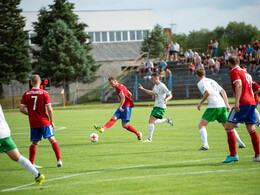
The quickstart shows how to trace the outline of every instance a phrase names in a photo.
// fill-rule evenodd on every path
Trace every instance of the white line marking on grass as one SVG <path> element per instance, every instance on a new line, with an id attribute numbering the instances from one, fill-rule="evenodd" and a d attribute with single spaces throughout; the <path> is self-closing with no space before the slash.
<path id="1" fill-rule="evenodd" d="M 29 134 L 31 132 L 27 131 L 29 132 L 17 133 L 13 133 L 10 135 L 18 135 L 25 134 Z M 55 131 L 60 130 L 63 130 L 67 128 L 68 127 L 58 127 L 60 128 L 55 128 L 54 132 Z"/>

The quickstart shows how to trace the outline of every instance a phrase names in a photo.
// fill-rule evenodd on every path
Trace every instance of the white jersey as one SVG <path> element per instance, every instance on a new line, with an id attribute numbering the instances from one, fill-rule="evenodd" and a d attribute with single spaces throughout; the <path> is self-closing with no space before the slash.
<path id="1" fill-rule="evenodd" d="M 0 139 L 6 138 L 11 136 L 11 132 L 9 127 L 5 119 L 4 114 L 0 103 Z"/>
<path id="2" fill-rule="evenodd" d="M 202 78 L 197 84 L 198 87 L 201 93 L 204 94 L 206 90 L 208 91 L 210 95 L 209 95 L 207 99 L 208 103 L 208 108 L 213 108 L 226 107 L 226 106 L 222 97 L 220 94 L 220 92 L 223 88 L 215 81 L 211 79 L 207 78 Z"/>
<path id="3" fill-rule="evenodd" d="M 155 84 L 153 89 L 152 92 L 155 93 L 155 102 L 154 107 L 166 108 L 166 104 L 164 103 L 164 99 L 167 97 L 165 96 L 171 94 L 171 91 L 166 87 L 164 83 L 161 83 L 158 85 Z"/>

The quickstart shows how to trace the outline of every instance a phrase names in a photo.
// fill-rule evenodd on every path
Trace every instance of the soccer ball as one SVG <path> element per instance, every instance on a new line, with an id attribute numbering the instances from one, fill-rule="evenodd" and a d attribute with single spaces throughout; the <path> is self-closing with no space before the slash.
<path id="1" fill-rule="evenodd" d="M 90 141 L 95 142 L 96 142 L 100 139 L 99 138 L 98 134 L 94 133 L 92 133 L 92 135 L 91 133 L 89 137 Z"/>

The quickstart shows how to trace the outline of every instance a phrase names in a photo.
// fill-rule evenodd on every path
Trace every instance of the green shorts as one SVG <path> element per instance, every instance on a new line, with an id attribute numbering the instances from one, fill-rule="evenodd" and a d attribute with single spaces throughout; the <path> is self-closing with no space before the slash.
<path id="1" fill-rule="evenodd" d="M 158 107 L 154 107 L 152 111 L 150 116 L 154 116 L 156 118 L 162 119 L 164 115 L 166 109 L 164 108 Z"/>
<path id="2" fill-rule="evenodd" d="M 17 148 L 15 143 L 13 141 L 11 137 L 6 138 L 0 139 L 0 153 L 6 152 L 7 151 L 12 150 Z"/>
<path id="3" fill-rule="evenodd" d="M 227 119 L 227 111 L 226 107 L 221 107 L 217 108 L 207 108 L 202 117 L 204 119 L 210 122 L 212 122 L 216 120 L 221 123 L 226 123 Z"/>

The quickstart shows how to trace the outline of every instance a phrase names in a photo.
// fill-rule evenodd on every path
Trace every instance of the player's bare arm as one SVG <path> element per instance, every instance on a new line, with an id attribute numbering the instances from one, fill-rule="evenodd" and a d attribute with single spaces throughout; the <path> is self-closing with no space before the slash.
<path id="1" fill-rule="evenodd" d="M 169 94 L 167 98 L 164 99 L 164 103 L 167 104 L 168 101 L 172 98 L 172 94 Z"/>
<path id="2" fill-rule="evenodd" d="M 125 96 L 123 92 L 122 91 L 119 93 L 120 99 L 120 104 L 119 108 L 122 113 L 124 110 L 122 107 L 125 102 Z"/>
<path id="3" fill-rule="evenodd" d="M 238 81 L 234 83 L 235 87 L 235 103 L 234 108 L 235 112 L 239 112 L 240 111 L 239 107 L 239 103 L 242 92 L 242 82 L 240 81 Z"/>
<path id="4" fill-rule="evenodd" d="M 138 87 L 138 88 L 142 90 L 148 94 L 153 95 L 155 95 L 155 93 L 154 93 L 150 90 L 143 88 L 143 87 L 140 83 Z"/>
<path id="5" fill-rule="evenodd" d="M 203 95 L 203 97 L 198 105 L 197 104 L 197 108 L 199 111 L 204 101 L 206 101 L 210 94 L 208 91 L 209 90 L 206 90 Z"/>
<path id="6" fill-rule="evenodd" d="M 20 105 L 20 112 L 26 115 L 28 115 L 28 109 L 27 111 L 26 106 Z"/>
<path id="7" fill-rule="evenodd" d="M 50 122 L 53 128 L 54 130 L 55 128 L 53 117 L 53 109 L 51 105 L 47 105 L 47 110 L 49 117 Z"/>
<path id="8" fill-rule="evenodd" d="M 256 94 L 260 93 L 260 89 L 258 89 L 258 90 L 253 93 Z"/>
<path id="9" fill-rule="evenodd" d="M 220 92 L 224 101 L 228 112 L 230 111 L 230 107 L 226 93 L 226 92 L 223 88 Z"/>
<path id="10" fill-rule="evenodd" d="M 128 92 L 130 96 L 131 98 L 132 96 L 132 94 L 129 90 Z"/>

